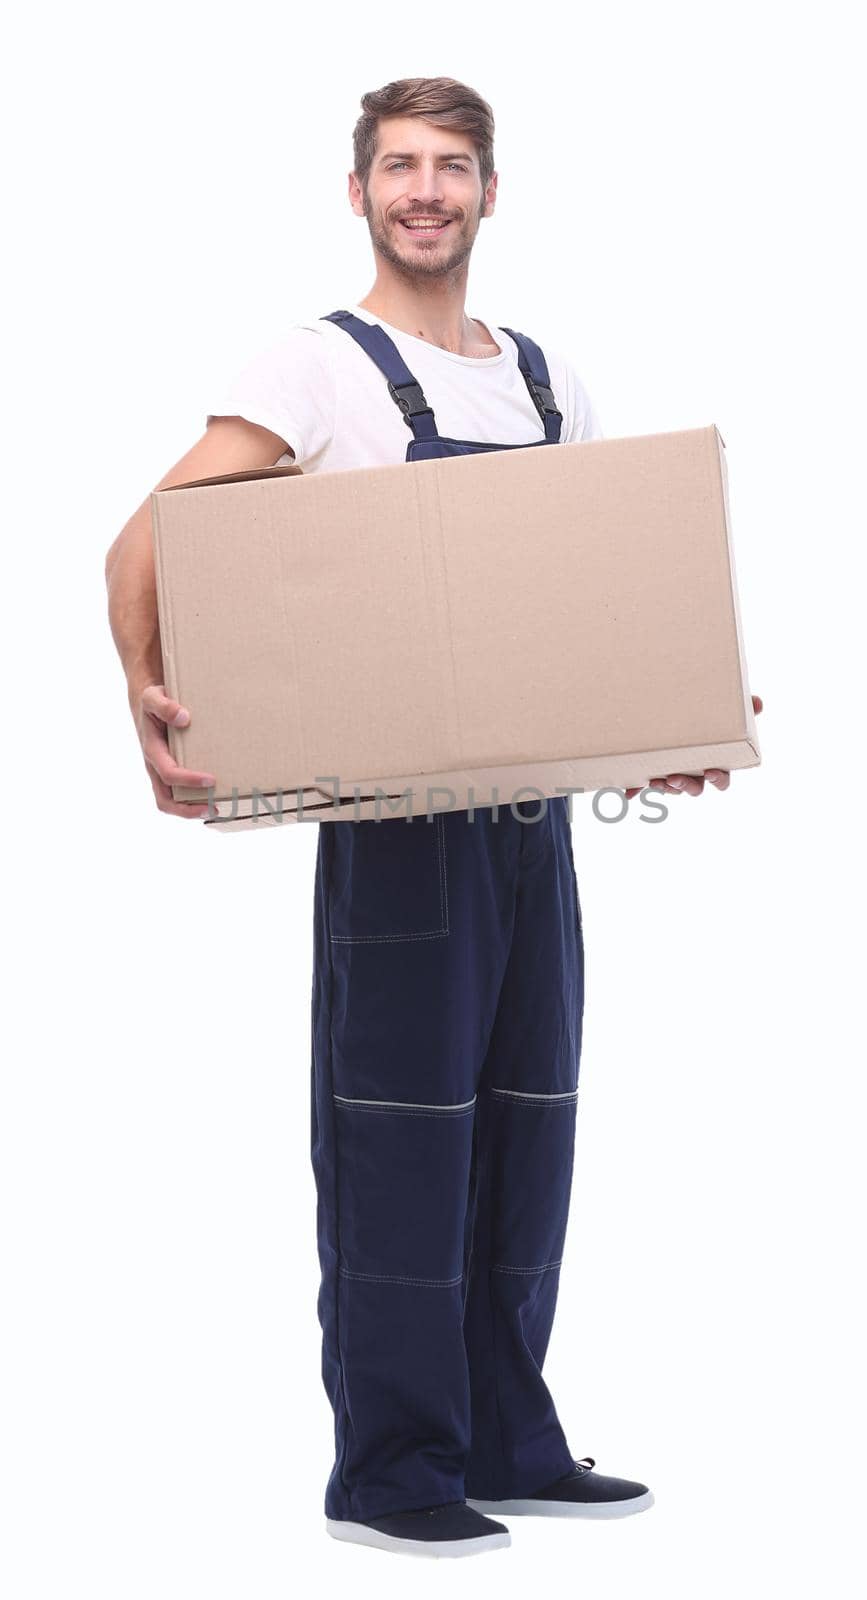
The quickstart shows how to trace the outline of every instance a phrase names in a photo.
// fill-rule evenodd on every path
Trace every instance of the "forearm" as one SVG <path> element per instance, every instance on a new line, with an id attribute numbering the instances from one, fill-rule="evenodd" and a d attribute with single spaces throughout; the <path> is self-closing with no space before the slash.
<path id="1" fill-rule="evenodd" d="M 106 555 L 105 567 L 110 627 L 126 675 L 131 708 L 136 708 L 142 691 L 147 685 L 164 683 L 156 595 L 150 494 L 117 536 Z M 158 490 L 202 478 L 272 465 L 289 446 L 281 437 L 239 416 L 216 417 L 204 434 L 154 487 Z"/>
<path id="2" fill-rule="evenodd" d="M 138 510 L 126 525 L 107 553 L 105 565 L 109 620 L 112 634 L 127 680 L 131 707 L 146 684 L 163 682 L 163 666 L 160 642 L 152 542 L 150 506 L 148 502 Z"/>

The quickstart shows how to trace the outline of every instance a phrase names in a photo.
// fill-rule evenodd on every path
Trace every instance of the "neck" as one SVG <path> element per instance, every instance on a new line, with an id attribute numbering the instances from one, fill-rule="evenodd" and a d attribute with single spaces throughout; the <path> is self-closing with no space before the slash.
<path id="1" fill-rule="evenodd" d="M 373 287 L 358 304 L 392 326 L 454 353 L 471 353 L 473 345 L 479 344 L 479 330 L 465 314 L 466 282 L 432 285 L 427 288 L 398 282 L 382 283 L 378 278 Z"/>

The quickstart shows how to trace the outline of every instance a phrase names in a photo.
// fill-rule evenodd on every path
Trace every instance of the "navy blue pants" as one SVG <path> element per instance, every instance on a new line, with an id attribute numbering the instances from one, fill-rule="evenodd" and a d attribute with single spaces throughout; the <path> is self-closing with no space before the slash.
<path id="1" fill-rule="evenodd" d="M 312 1011 L 311 1154 L 316 1183 L 323 1379 L 334 1412 L 336 1456 L 325 1493 L 326 1516 L 354 1520 L 471 1497 L 508 1498 L 531 1492 L 572 1469 L 574 1461 L 541 1373 L 554 1315 L 571 1188 L 584 991 L 582 926 L 565 796 L 467 812 L 320 825 L 316 870 Z"/>

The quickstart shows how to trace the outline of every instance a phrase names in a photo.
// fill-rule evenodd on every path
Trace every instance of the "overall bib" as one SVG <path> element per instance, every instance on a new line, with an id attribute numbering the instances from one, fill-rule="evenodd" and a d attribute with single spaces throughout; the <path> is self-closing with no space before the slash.
<path id="1" fill-rule="evenodd" d="M 336 1456 L 325 1491 L 326 1517 L 360 1521 L 392 1512 L 464 1500 L 521 1497 L 572 1471 L 574 1461 L 541 1373 L 555 1310 L 571 1188 L 584 996 L 583 936 L 566 798 L 515 800 L 509 794 L 498 807 L 397 818 L 320 825 L 316 864 L 312 1004 L 311 1155 L 316 1184 L 323 1380 L 334 1412 Z M 406 461 L 514 447 L 441 438 L 421 389 L 384 329 L 339 310 L 329 315 L 378 365 L 411 431 Z M 526 336 L 507 330 L 519 346 L 519 365 L 545 428 L 540 445 L 558 443 L 561 424 L 542 351 Z"/>

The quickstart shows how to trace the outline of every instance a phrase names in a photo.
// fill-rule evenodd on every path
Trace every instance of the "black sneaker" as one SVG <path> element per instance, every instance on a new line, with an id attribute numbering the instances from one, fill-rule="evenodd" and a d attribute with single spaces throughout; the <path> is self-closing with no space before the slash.
<path id="1" fill-rule="evenodd" d="M 590 1470 L 596 1465 L 592 1457 L 576 1462 L 572 1473 L 525 1497 L 495 1501 L 468 1497 L 467 1504 L 478 1511 L 520 1515 L 585 1517 L 598 1519 L 621 1517 L 642 1511 L 654 1504 L 654 1496 L 645 1484 L 598 1474 Z"/>
<path id="2" fill-rule="evenodd" d="M 512 1540 L 506 1527 L 470 1508 L 465 1500 L 428 1508 L 399 1511 L 359 1522 L 341 1519 L 326 1518 L 326 1531 L 334 1538 L 394 1551 L 433 1557 L 460 1557 L 509 1546 Z"/>
<path id="3" fill-rule="evenodd" d="M 481 1555 L 482 1550 L 500 1550 L 512 1542 L 508 1528 L 470 1508 L 465 1501 L 454 1501 L 446 1506 L 428 1506 L 421 1510 L 397 1510 L 381 1517 L 371 1517 L 365 1522 L 345 1522 L 335 1517 L 326 1517 L 325 1526 L 333 1539 L 347 1539 L 354 1544 L 371 1544 L 379 1550 L 402 1550 L 407 1555 Z"/>

